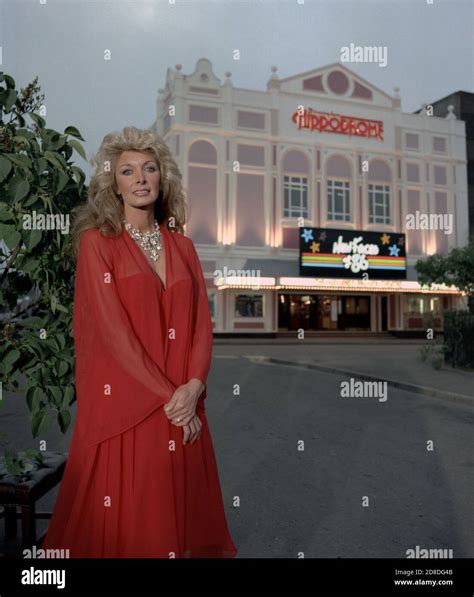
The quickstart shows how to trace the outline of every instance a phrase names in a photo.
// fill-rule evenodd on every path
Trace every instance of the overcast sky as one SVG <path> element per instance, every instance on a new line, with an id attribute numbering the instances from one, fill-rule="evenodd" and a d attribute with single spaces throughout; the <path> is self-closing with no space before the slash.
<path id="1" fill-rule="evenodd" d="M 388 0 L 264 0 L 176 0 L 174 4 L 164 0 L 0 0 L 0 41 L 3 62 L 0 69 L 14 77 L 18 88 L 27 85 L 37 74 L 45 98 L 47 126 L 62 132 L 67 125 L 77 125 L 86 140 L 85 147 L 90 160 L 106 133 L 131 125 L 146 127 L 154 122 L 158 89 L 164 87 L 167 68 L 180 62 L 184 74 L 193 73 L 199 57 L 209 58 L 217 77 L 223 82 L 226 70 L 231 72 L 234 86 L 265 91 L 272 64 L 278 67 L 278 76 L 282 78 L 339 61 L 341 46 L 387 46 L 388 62 L 386 68 L 375 64 L 346 64 L 349 68 L 391 95 L 395 86 L 400 86 L 403 111 L 411 112 L 419 108 L 423 101 L 433 101 L 458 90 L 474 92 L 474 0 Z M 77 156 L 78 164 L 89 176 L 91 171 L 88 164 Z M 111 49 L 112 60 L 104 61 L 105 49 Z M 233 51 L 240 50 L 240 61 L 234 60 Z"/>

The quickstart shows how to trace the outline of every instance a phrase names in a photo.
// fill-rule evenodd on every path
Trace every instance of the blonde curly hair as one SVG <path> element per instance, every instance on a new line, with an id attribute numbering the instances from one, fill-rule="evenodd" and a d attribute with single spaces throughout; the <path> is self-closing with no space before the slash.
<path id="1" fill-rule="evenodd" d="M 177 164 L 164 140 L 152 129 L 141 129 L 130 126 L 125 128 L 120 132 L 106 134 L 97 153 L 91 161 L 96 170 L 89 184 L 87 202 L 74 210 L 74 220 L 72 225 L 70 250 L 77 261 L 81 236 L 86 230 L 95 227 L 101 230 L 102 234 L 109 237 L 118 237 L 122 230 L 122 222 L 124 215 L 123 201 L 118 197 L 115 176 L 116 163 L 122 152 L 131 150 L 148 152 L 156 159 L 160 173 L 160 190 L 155 205 L 155 217 L 159 224 L 165 225 L 169 230 L 184 233 L 184 226 L 186 219 L 185 193 L 182 184 L 182 177 Z M 169 226 L 171 220 L 174 226 Z"/>

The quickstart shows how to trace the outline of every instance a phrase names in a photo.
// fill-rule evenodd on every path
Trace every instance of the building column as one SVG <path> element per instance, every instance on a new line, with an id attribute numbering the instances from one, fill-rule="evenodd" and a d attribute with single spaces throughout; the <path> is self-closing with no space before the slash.
<path id="1" fill-rule="evenodd" d="M 370 297 L 370 328 L 371 332 L 375 332 L 380 330 L 380 297 L 373 293 Z"/>

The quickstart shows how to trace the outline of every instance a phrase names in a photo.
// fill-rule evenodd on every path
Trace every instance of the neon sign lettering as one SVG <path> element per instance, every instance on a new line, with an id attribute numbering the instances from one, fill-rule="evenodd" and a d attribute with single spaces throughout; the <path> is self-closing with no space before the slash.
<path id="1" fill-rule="evenodd" d="M 293 122 L 297 123 L 299 129 L 305 128 L 314 131 L 325 132 L 365 137 L 379 140 L 383 140 L 383 121 L 341 115 L 339 114 L 314 111 L 310 108 L 301 111 L 295 111 L 292 117 Z"/>
<path id="2" fill-rule="evenodd" d="M 379 247 L 374 244 L 359 244 L 362 240 L 363 236 L 355 237 L 351 242 L 343 242 L 343 236 L 339 235 L 338 240 L 333 243 L 333 254 L 348 254 L 342 259 L 345 269 L 349 269 L 356 274 L 360 271 L 366 271 L 369 267 L 369 263 L 365 255 L 375 255 L 379 254 Z"/>

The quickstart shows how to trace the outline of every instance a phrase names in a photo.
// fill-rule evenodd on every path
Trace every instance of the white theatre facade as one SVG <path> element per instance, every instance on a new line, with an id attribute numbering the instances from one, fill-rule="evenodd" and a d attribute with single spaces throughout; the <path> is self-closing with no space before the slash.
<path id="1" fill-rule="evenodd" d="M 217 78 L 208 59 L 200 59 L 193 74 L 183 75 L 180 65 L 168 70 L 165 89 L 159 91 L 156 127 L 172 150 L 182 173 L 190 207 L 187 230 L 198 250 L 206 278 L 215 333 L 275 333 L 301 329 L 319 331 L 344 330 L 415 332 L 430 326 L 442 330 L 442 309 L 463 306 L 466 299 L 455 289 L 440 286 L 430 290 L 420 287 L 414 267 L 416 260 L 435 253 L 444 254 L 452 247 L 468 243 L 468 219 L 465 126 L 450 109 L 445 118 L 402 112 L 399 94 L 388 95 L 339 62 L 279 80 L 274 67 L 266 91 L 235 88 L 228 72 L 223 82 Z M 333 253 L 337 239 L 373 249 L 365 276 L 354 265 L 356 257 Z M 407 227 L 407 215 L 416 226 Z M 439 216 L 426 224 L 429 214 Z"/>

